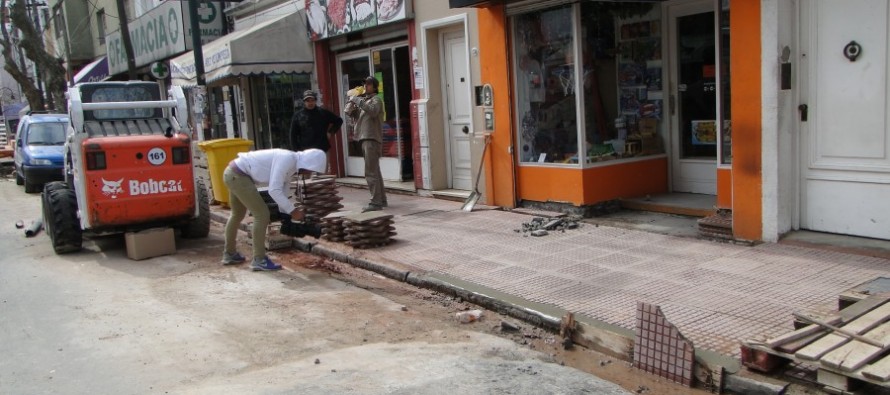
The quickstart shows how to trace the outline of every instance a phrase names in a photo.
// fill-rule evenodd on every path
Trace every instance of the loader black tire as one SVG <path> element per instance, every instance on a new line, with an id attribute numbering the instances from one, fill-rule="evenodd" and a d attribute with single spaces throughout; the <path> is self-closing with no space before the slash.
<path id="1" fill-rule="evenodd" d="M 210 228 L 210 217 L 209 198 L 207 190 L 202 180 L 198 179 L 196 183 L 196 190 L 198 209 L 199 215 L 195 218 L 191 219 L 186 225 L 181 228 L 181 236 L 184 238 L 204 238 L 208 236 Z"/>
<path id="2" fill-rule="evenodd" d="M 45 184 L 44 187 L 43 192 L 45 195 L 54 190 L 63 189 L 67 189 L 68 185 L 64 182 L 60 181 L 53 181 Z"/>
<path id="3" fill-rule="evenodd" d="M 79 251 L 82 249 L 83 235 L 77 215 L 77 204 L 75 192 L 62 183 L 50 183 L 45 187 L 42 195 L 44 223 L 45 229 L 51 240 L 55 252 L 60 255 Z"/>

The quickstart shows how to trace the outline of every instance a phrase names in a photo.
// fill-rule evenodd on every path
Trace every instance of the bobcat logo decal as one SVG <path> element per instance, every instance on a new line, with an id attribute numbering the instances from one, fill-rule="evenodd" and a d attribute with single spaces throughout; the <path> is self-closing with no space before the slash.
<path id="1" fill-rule="evenodd" d="M 101 190 L 104 195 L 109 196 L 113 199 L 116 199 L 118 194 L 123 192 L 121 185 L 124 179 L 122 178 L 116 181 L 109 181 L 102 178 L 104 184 Z"/>

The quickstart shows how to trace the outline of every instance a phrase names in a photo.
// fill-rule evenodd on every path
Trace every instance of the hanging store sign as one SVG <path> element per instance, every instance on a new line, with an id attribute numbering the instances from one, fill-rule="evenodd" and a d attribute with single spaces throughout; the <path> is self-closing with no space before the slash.
<path id="1" fill-rule="evenodd" d="M 307 19 L 310 30 L 311 40 L 317 40 L 358 31 L 385 24 L 404 20 L 413 16 L 412 0 L 306 0 Z"/>
<path id="2" fill-rule="evenodd" d="M 192 49 L 190 19 L 186 8 L 188 2 L 164 2 L 139 18 L 129 23 L 129 29 L 136 67 L 141 67 L 159 60 L 163 60 Z M 199 5 L 199 24 L 202 43 L 210 42 L 221 36 L 223 27 L 218 4 L 206 0 Z M 115 31 L 107 35 L 106 40 L 109 71 L 112 75 L 127 71 L 127 58 L 120 31 Z"/>

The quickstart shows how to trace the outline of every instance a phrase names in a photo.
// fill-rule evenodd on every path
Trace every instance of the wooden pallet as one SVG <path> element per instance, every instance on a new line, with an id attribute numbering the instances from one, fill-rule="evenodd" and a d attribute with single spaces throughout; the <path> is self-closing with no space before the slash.
<path id="1" fill-rule="evenodd" d="M 843 390 L 848 390 L 854 383 L 850 379 L 866 382 L 890 388 L 890 302 L 890 294 L 884 293 L 867 297 L 828 317 L 806 318 L 817 322 L 765 341 L 747 340 L 742 344 L 743 364 L 750 368 L 765 371 L 781 364 L 770 360 L 761 353 L 784 360 L 806 364 L 818 369 L 818 382 Z"/>

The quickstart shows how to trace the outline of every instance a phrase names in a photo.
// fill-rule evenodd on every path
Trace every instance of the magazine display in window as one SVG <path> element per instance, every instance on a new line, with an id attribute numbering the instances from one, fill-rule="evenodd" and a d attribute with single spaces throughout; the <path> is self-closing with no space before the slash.
<path id="1" fill-rule="evenodd" d="M 661 23 L 659 10 L 655 8 L 647 15 L 618 20 L 617 33 L 619 37 L 618 64 L 619 119 L 627 126 L 624 134 L 615 138 L 626 141 L 627 145 L 625 155 L 644 155 L 662 153 L 664 149 L 661 139 L 658 135 L 663 113 L 662 55 L 661 40 Z"/>

